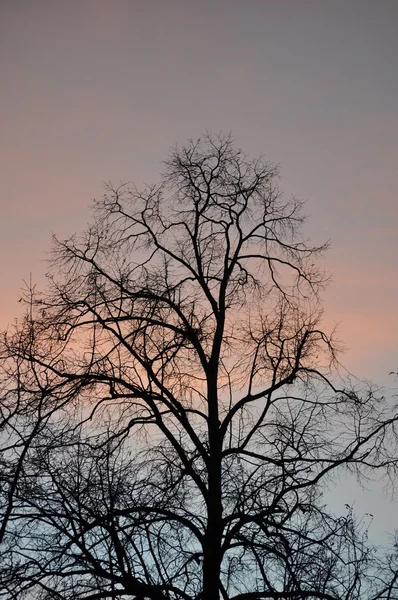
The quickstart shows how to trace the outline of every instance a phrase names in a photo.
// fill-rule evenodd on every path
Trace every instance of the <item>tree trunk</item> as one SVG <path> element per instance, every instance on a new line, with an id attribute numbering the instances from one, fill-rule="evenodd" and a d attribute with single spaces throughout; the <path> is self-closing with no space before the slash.
<path id="1" fill-rule="evenodd" d="M 208 517 L 204 543 L 203 586 L 203 600 L 219 600 L 220 582 L 220 572 L 222 556 L 221 548 L 222 538 L 222 491 L 221 468 L 222 439 L 219 425 L 217 383 L 216 374 L 209 383 L 208 393 L 209 409 L 209 453 L 208 476 L 208 496 L 207 505 Z"/>

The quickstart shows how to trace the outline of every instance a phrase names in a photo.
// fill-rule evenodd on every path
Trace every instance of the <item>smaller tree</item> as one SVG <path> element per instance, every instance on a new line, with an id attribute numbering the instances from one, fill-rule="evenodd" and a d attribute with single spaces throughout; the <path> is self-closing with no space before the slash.
<path id="1" fill-rule="evenodd" d="M 7 347 L 2 347 L 0 354 L 0 548 L 4 539 L 9 521 L 12 515 L 16 491 L 18 486 L 19 478 L 24 469 L 24 462 L 33 446 L 36 438 L 42 430 L 53 410 L 45 408 L 45 392 L 37 390 L 37 380 L 32 384 L 32 375 L 34 378 L 34 365 L 21 360 L 17 355 L 10 355 Z M 29 380 L 31 389 L 27 390 L 25 386 Z"/>
<path id="2" fill-rule="evenodd" d="M 141 191 L 129 186 L 109 187 L 103 200 L 97 203 L 94 223 L 83 236 L 56 242 L 47 292 L 29 294 L 29 315 L 13 335 L 4 335 L 3 346 L 10 362 L 21 365 L 14 386 L 18 398 L 23 397 L 38 425 L 15 480 L 4 546 L 7 551 L 0 575 L 4 598 L 96 600 L 107 598 L 167 600 L 255 600 L 265 599 L 390 600 L 398 595 L 396 554 L 380 558 L 350 510 L 343 516 L 333 515 L 322 501 L 323 486 L 344 469 L 368 476 L 381 470 L 394 478 L 397 466 L 396 414 L 385 400 L 366 387 L 343 386 L 331 371 L 337 355 L 334 341 L 321 329 L 319 294 L 327 280 L 316 259 L 326 246 L 314 247 L 301 237 L 301 202 L 280 194 L 276 168 L 262 159 L 252 160 L 235 148 L 230 137 L 206 137 L 172 152 L 161 183 Z"/>

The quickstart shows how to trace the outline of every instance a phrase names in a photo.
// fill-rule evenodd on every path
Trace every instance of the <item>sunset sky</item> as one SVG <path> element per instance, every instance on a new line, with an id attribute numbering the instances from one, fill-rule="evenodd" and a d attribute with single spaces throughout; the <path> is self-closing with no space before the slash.
<path id="1" fill-rule="evenodd" d="M 261 153 L 269 160 L 280 164 L 284 192 L 307 200 L 308 234 L 318 244 L 330 238 L 332 246 L 324 262 L 334 281 L 325 296 L 325 326 L 330 327 L 339 322 L 339 335 L 347 348 L 343 361 L 354 374 L 393 387 L 397 384 L 388 372 L 398 369 L 398 245 L 397 241 L 398 205 L 398 0 L 67 0 L 2 0 L 0 9 L 1 102 L 2 112 L 1 145 L 0 294 L 0 326 L 5 327 L 20 311 L 18 300 L 23 278 L 42 282 L 46 266 L 43 261 L 53 232 L 62 238 L 84 228 L 90 217 L 89 201 L 101 195 L 104 181 L 148 183 L 157 179 L 169 146 L 208 131 L 234 132 L 237 144 L 252 155 Z M 394 513 L 391 507 L 379 518 L 378 526 L 390 529 Z"/>

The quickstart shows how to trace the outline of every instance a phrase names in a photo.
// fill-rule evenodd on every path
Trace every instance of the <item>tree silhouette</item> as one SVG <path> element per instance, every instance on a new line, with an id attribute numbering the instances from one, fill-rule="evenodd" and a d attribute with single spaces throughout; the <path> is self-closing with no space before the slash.
<path id="1" fill-rule="evenodd" d="M 366 523 L 356 521 L 349 506 L 344 516 L 333 515 L 322 502 L 323 486 L 344 469 L 367 477 L 378 469 L 393 479 L 397 468 L 396 412 L 370 388 L 342 385 L 332 372 L 337 350 L 333 338 L 322 331 L 319 293 L 328 279 L 315 261 L 326 246 L 314 247 L 301 237 L 302 205 L 296 198 L 284 198 L 278 187 L 277 168 L 261 159 L 252 160 L 235 148 L 231 136 L 207 136 L 171 153 L 161 183 L 144 189 L 108 186 L 104 199 L 96 203 L 94 224 L 80 237 L 55 241 L 47 291 L 27 290 L 28 314 L 15 330 L 4 335 L 2 351 L 8 366 L 4 406 L 17 402 L 31 428 L 31 437 L 16 472 L 14 451 L 8 450 L 14 469 L 2 547 L 0 598 L 96 600 L 110 598 L 165 600 L 356 599 L 390 599 L 398 597 L 397 555 L 379 556 L 367 539 Z"/>

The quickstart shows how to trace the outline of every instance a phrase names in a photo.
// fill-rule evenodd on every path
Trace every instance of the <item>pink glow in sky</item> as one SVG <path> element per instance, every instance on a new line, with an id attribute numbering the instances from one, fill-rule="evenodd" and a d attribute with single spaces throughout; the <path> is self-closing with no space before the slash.
<path id="1" fill-rule="evenodd" d="M 18 299 L 23 278 L 43 282 L 45 251 L 49 249 L 52 231 L 64 238 L 87 225 L 90 199 L 101 194 L 103 181 L 134 181 L 139 184 L 156 180 L 170 145 L 200 135 L 204 130 L 233 132 L 239 145 L 251 154 L 263 153 L 267 159 L 281 164 L 282 184 L 286 191 L 308 200 L 308 233 L 317 244 L 331 238 L 332 248 L 324 260 L 334 282 L 325 297 L 325 324 L 331 327 L 338 321 L 340 336 L 347 348 L 343 361 L 357 375 L 393 386 L 389 372 L 398 368 L 398 242 L 398 76 L 398 2 L 394 0 L 246 0 L 166 0 L 71 0 L 62 3 L 49 0 L 2 0 L 0 8 L 1 116 L 0 324 L 4 328 L 19 312 Z"/>
<path id="2" fill-rule="evenodd" d="M 169 145 L 205 131 L 233 131 L 240 146 L 254 154 L 262 152 L 268 159 L 280 163 L 285 190 L 308 200 L 309 234 L 317 243 L 331 238 L 332 248 L 325 261 L 335 280 L 325 299 L 326 323 L 340 322 L 339 332 L 348 349 L 344 360 L 357 375 L 388 381 L 388 373 L 398 365 L 397 272 L 398 174 L 398 80 L 396 76 L 398 5 L 395 0 L 318 2 L 309 0 L 239 1 L 114 1 L 92 0 L 55 3 L 49 0 L 9 2 L 0 4 L 2 107 L 1 163 L 2 171 L 0 239 L 0 322 L 3 327 L 19 313 L 17 302 L 22 279 L 30 276 L 40 282 L 45 270 L 43 251 L 48 250 L 52 231 L 63 237 L 83 228 L 89 218 L 89 200 L 101 194 L 103 180 L 147 182 L 156 179 Z"/>

